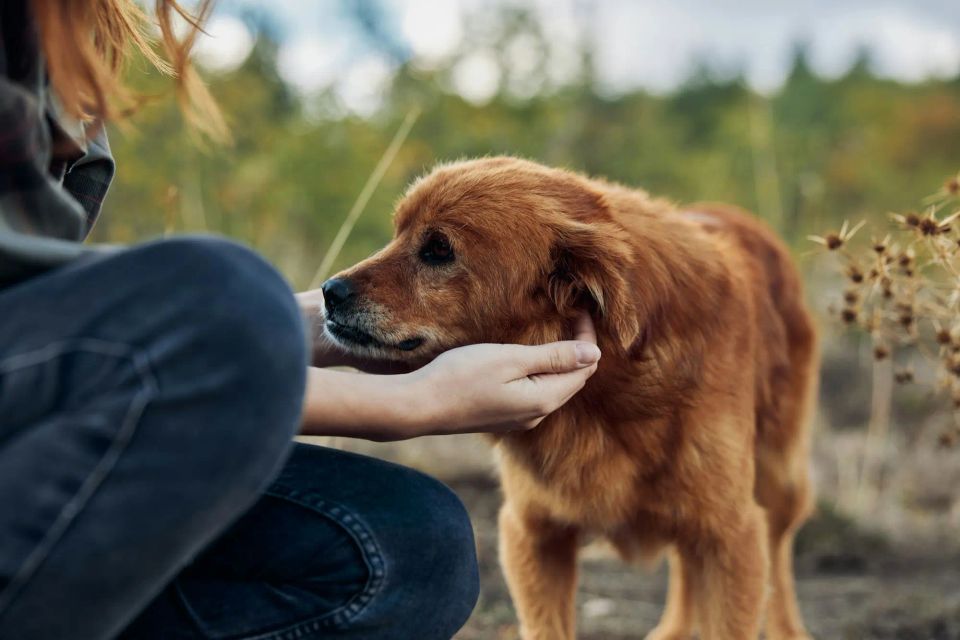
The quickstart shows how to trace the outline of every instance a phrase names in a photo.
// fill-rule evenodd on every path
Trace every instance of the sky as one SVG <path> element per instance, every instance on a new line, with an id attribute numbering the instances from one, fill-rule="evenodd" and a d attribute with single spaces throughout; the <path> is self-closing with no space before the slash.
<path id="1" fill-rule="evenodd" d="M 490 100 L 505 79 L 509 90 L 522 98 L 546 87 L 523 82 L 525 73 L 533 77 L 538 55 L 534 42 L 517 36 L 502 50 L 494 50 L 485 37 L 490 16 L 501 6 L 528 6 L 541 25 L 550 45 L 546 60 L 548 84 L 559 87 L 575 78 L 579 62 L 571 53 L 577 43 L 587 38 L 596 50 L 595 69 L 601 90 L 612 95 L 638 88 L 665 94 L 681 85 L 698 62 L 706 61 L 720 75 L 742 69 L 748 82 L 760 92 L 773 93 L 784 82 L 797 42 L 807 43 L 814 71 L 828 78 L 843 75 L 863 48 L 869 49 L 876 74 L 907 82 L 960 75 L 960 9 L 956 0 L 380 0 L 385 33 L 378 44 L 371 41 L 347 8 L 374 0 L 221 0 L 198 47 L 197 58 L 212 71 L 226 71 L 242 63 L 253 44 L 249 16 L 256 14 L 271 24 L 280 43 L 278 67 L 283 79 L 305 95 L 331 88 L 345 109 L 364 115 L 375 112 L 400 58 L 423 68 L 439 67 L 457 56 L 449 81 L 451 89 L 478 105 Z M 512 73 L 506 79 L 497 58 L 507 60 Z"/>

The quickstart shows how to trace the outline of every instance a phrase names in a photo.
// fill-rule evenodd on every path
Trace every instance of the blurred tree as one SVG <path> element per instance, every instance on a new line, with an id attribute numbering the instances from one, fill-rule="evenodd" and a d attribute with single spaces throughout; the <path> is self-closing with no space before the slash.
<path id="1" fill-rule="evenodd" d="M 136 128 L 112 136 L 120 171 L 95 236 L 101 240 L 130 242 L 161 233 L 204 230 L 225 233 L 257 246 L 302 286 L 312 275 L 342 220 L 406 111 L 415 103 L 425 111 L 353 233 L 336 266 L 351 264 L 384 244 L 391 234 L 391 205 L 410 180 L 440 160 L 507 152 L 604 176 L 686 202 L 708 199 L 737 203 L 771 218 L 794 243 L 843 219 L 876 216 L 909 206 L 931 185 L 955 169 L 960 153 L 960 79 L 904 85 L 874 77 L 865 53 L 845 76 L 827 81 L 812 73 L 804 44 L 798 44 L 786 86 L 770 99 L 755 96 L 737 73 L 719 76 L 705 62 L 674 95 L 656 96 L 638 90 L 614 97 L 598 92 L 589 37 L 574 54 L 582 67 L 567 83 L 557 87 L 548 76 L 550 44 L 531 13 L 513 8 L 484 18 L 484 39 L 494 46 L 502 73 L 501 91 L 483 106 L 468 103 L 449 89 L 452 69 L 473 43 L 436 69 L 424 70 L 407 63 L 408 52 L 387 37 L 389 17 L 381 3 L 345 3 L 368 37 L 381 42 L 381 50 L 399 63 L 380 110 L 368 119 L 342 112 L 329 91 L 306 97 L 298 96 L 278 78 L 275 30 L 264 16 L 250 14 L 245 19 L 259 34 L 253 53 L 237 71 L 212 78 L 213 89 L 228 113 L 237 141 L 231 149 L 201 149 L 190 140 L 170 99 L 153 100 L 135 119 Z M 132 81 L 147 93 L 158 94 L 168 85 L 134 65 Z"/>

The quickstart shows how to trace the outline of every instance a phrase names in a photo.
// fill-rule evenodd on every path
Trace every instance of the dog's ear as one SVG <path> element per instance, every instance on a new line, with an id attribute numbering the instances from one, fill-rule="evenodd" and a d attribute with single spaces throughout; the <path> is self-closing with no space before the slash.
<path id="1" fill-rule="evenodd" d="M 634 297 L 637 293 L 630 290 L 627 274 L 632 261 L 631 249 L 623 230 L 609 222 L 597 221 L 590 224 L 574 221 L 567 221 L 556 228 L 556 241 L 553 252 L 553 269 L 549 275 L 548 290 L 550 297 L 562 316 L 573 316 L 578 309 L 586 309 L 591 313 L 600 331 L 609 334 L 622 349 L 628 350 L 640 334 L 640 321 Z"/>

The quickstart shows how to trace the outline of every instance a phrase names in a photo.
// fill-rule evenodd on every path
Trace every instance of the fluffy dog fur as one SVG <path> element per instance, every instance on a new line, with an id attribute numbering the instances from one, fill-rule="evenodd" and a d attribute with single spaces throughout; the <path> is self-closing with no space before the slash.
<path id="1" fill-rule="evenodd" d="M 574 604 L 577 548 L 587 535 L 604 535 L 629 560 L 670 548 L 671 584 L 663 619 L 647 637 L 659 640 L 689 638 L 698 630 L 704 640 L 757 638 L 762 623 L 771 640 L 807 638 L 796 603 L 791 566 L 793 534 L 809 513 L 808 446 L 805 416 L 817 372 L 815 331 L 802 300 L 800 280 L 784 246 L 763 224 L 731 206 L 704 204 L 682 210 L 645 192 L 512 158 L 491 158 L 443 165 L 415 183 L 396 207 L 396 238 L 378 254 L 337 276 L 350 280 L 356 296 L 329 320 L 341 342 L 359 353 L 420 363 L 451 347 L 477 342 L 542 343 L 564 338 L 579 308 L 588 308 L 595 317 L 603 360 L 582 391 L 534 430 L 496 437 L 505 501 L 500 514 L 501 559 L 525 639 L 566 640 L 575 636 Z M 452 249 L 454 258 L 440 262 L 423 257 L 440 233 Z"/>

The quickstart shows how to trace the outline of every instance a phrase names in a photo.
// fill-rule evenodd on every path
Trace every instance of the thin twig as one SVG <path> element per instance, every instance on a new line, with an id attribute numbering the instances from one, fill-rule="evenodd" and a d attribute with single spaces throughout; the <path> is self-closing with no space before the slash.
<path id="1" fill-rule="evenodd" d="M 410 132 L 421 112 L 420 107 L 414 107 L 408 114 L 370 176 L 339 229 L 321 263 L 308 288 L 314 289 L 326 278 L 360 215 L 365 208 L 373 194 Z"/>

